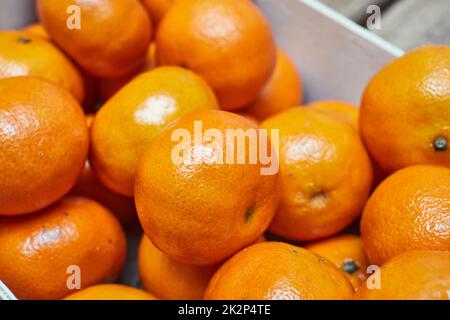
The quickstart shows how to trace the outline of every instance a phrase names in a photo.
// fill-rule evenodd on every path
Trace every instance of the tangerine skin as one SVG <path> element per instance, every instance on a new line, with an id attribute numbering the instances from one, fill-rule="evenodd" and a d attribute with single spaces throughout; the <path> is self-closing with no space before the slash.
<path id="1" fill-rule="evenodd" d="M 151 294 L 144 291 L 136 288 L 118 284 L 105 284 L 101 285 L 95 285 L 79 291 L 68 296 L 63 299 L 65 300 L 157 300 L 157 298 Z"/>
<path id="2" fill-rule="evenodd" d="M 22 30 L 33 35 L 41 38 L 48 41 L 51 41 L 50 37 L 46 30 L 45 29 L 42 24 L 38 23 L 33 24 L 29 25 Z"/>
<path id="3" fill-rule="evenodd" d="M 125 258 L 126 244 L 125 236 L 119 223 L 109 211 L 90 199 L 77 197 L 67 197 L 47 208 L 34 214 L 15 218 L 3 218 L 0 223 L 0 278 L 19 299 L 60 299 L 72 292 L 67 286 L 69 276 L 68 267 L 74 265 L 80 268 L 81 287 L 84 288 L 99 283 L 113 281 L 120 271 Z"/>
<path id="4" fill-rule="evenodd" d="M 269 80 L 274 69 L 276 60 L 276 48 L 269 24 L 257 7 L 251 1 L 233 0 L 187 0 L 175 2 L 158 27 L 156 38 L 158 63 L 162 65 L 180 65 L 192 70 L 204 78 L 217 95 L 221 108 L 230 111 L 243 108 L 258 96 L 260 91 Z"/>
<path id="5" fill-rule="evenodd" d="M 153 245 L 147 236 L 143 235 L 140 244 L 138 254 L 138 264 L 140 277 L 142 285 L 145 290 L 154 294 L 162 299 L 175 300 L 201 300 L 203 297 L 209 282 L 220 265 L 206 266 L 198 266 L 181 263 L 170 258 Z"/>
<path id="6" fill-rule="evenodd" d="M 122 76 L 132 71 L 143 61 L 153 33 L 152 24 L 146 11 L 139 0 L 92 0 L 88 1 L 78 0 L 37 0 L 36 3 L 39 19 L 53 40 L 80 65 L 90 73 L 99 77 L 109 77 L 113 78 Z M 68 8 L 77 5 L 80 9 L 80 29 L 70 29 L 67 24 L 74 12 L 67 13 Z"/>
<path id="7" fill-rule="evenodd" d="M 133 199 L 121 195 L 113 192 L 101 183 L 93 171 L 88 161 L 86 161 L 84 168 L 76 183 L 69 193 L 71 195 L 75 196 L 86 197 L 96 201 L 114 213 L 121 223 L 126 224 L 133 220 L 136 216 L 135 208 Z"/>
<path id="8" fill-rule="evenodd" d="M 271 116 L 283 110 L 302 104 L 303 87 L 300 75 L 296 69 L 296 66 L 284 50 L 278 49 L 277 51 L 275 68 L 270 79 L 260 93 L 256 100 L 251 103 L 249 107 L 244 110 L 259 121 L 262 121 Z"/>
<path id="9" fill-rule="evenodd" d="M 75 66 L 56 46 L 39 36 L 35 36 L 28 32 L 16 31 L 2 31 L 0 34 L 0 78 L 24 76 L 37 76 L 48 80 L 64 88 L 70 92 L 77 101 L 81 104 L 84 99 L 84 84 L 81 74 Z"/>
<path id="10" fill-rule="evenodd" d="M 335 100 L 321 100 L 319 101 L 315 101 L 306 105 L 307 108 L 311 108 L 316 111 L 322 112 L 333 116 L 352 125 L 356 129 L 358 129 L 359 113 L 359 109 L 355 106 L 349 103 L 343 101 Z"/>
<path id="11" fill-rule="evenodd" d="M 99 80 L 99 96 L 100 100 L 105 102 L 109 99 L 122 88 L 131 81 L 138 75 L 144 72 L 149 71 L 153 69 L 157 66 L 155 54 L 156 50 L 156 43 L 152 42 L 148 50 L 144 63 L 130 73 L 122 77 L 113 79 L 109 78 L 104 78 Z"/>
<path id="12" fill-rule="evenodd" d="M 138 216 L 145 233 L 153 243 L 157 247 L 171 258 L 180 262 L 196 265 L 212 265 L 222 261 L 244 247 L 254 243 L 266 229 L 272 219 L 279 201 L 278 174 L 270 175 L 261 175 L 262 164 L 258 161 L 254 164 L 250 164 L 247 156 L 245 164 L 230 164 L 220 163 L 216 157 L 219 153 L 217 146 L 207 141 L 199 142 L 193 138 L 190 145 L 187 141 L 172 141 L 172 133 L 184 128 L 193 136 L 194 121 L 201 121 L 203 132 L 209 129 L 218 130 L 224 134 L 226 129 L 258 130 L 253 122 L 235 114 L 217 110 L 196 111 L 185 116 L 172 127 L 154 140 L 141 159 L 136 180 L 135 199 Z M 172 161 L 172 152 L 180 143 L 186 144 L 197 150 L 201 150 L 207 161 L 181 162 Z M 234 155 L 238 154 L 236 139 L 230 138 L 234 143 Z M 249 144 L 246 138 L 245 153 L 249 156 Z M 232 143 L 223 143 L 221 153 L 226 154 L 225 146 Z M 269 143 L 268 152 L 269 156 L 272 150 Z"/>
<path id="13" fill-rule="evenodd" d="M 364 91 L 360 111 L 360 129 L 362 137 L 370 153 L 385 173 L 391 173 L 404 167 L 414 165 L 426 164 L 450 167 L 450 150 L 449 146 L 450 133 L 450 46 L 429 45 L 418 48 L 391 62 L 374 76 Z M 435 148 L 435 141 L 439 138 L 445 139 L 447 145 L 438 152 Z"/>
<path id="14" fill-rule="evenodd" d="M 70 191 L 69 194 L 73 196 L 85 197 L 96 201 L 100 204 L 104 206 L 112 212 L 113 212 L 120 222 L 126 224 L 133 218 L 135 214 L 134 201 L 127 197 L 125 197 L 113 192 L 101 183 L 94 173 L 90 165 L 89 161 L 86 161 L 83 170 L 76 183 Z M 93 113 L 86 115 L 86 122 L 89 130 L 90 130 L 94 117 Z"/>
<path id="15" fill-rule="evenodd" d="M 205 300 L 316 300 L 335 300 L 350 299 L 354 293 L 353 288 L 346 276 L 329 261 L 305 249 L 281 242 L 263 242 L 246 248 L 235 255 L 230 259 L 216 272 L 209 285 L 205 294 Z"/>
<path id="16" fill-rule="evenodd" d="M 220 264 L 209 266 L 197 266 L 178 262 L 170 258 L 151 243 L 147 236 L 143 235 L 140 244 L 138 254 L 138 265 L 140 278 L 143 288 L 148 291 L 153 293 L 161 299 L 174 300 L 202 300 L 209 282 L 214 274 L 220 266 Z M 257 243 L 266 241 L 265 237 L 261 236 L 256 242 Z"/>
<path id="17" fill-rule="evenodd" d="M 155 25 L 158 25 L 160 22 L 164 17 L 171 7 L 176 0 L 142 0 L 143 5 L 144 5 L 151 17 L 151 19 Z"/>
<path id="18" fill-rule="evenodd" d="M 185 114 L 200 109 L 217 109 L 217 101 L 211 89 L 201 78 L 191 71 L 177 67 L 160 67 L 138 76 L 115 95 L 99 110 L 95 117 L 91 131 L 92 147 L 90 159 L 94 171 L 102 183 L 115 192 L 130 197 L 134 197 L 134 182 L 139 160 L 151 142 L 168 126 Z"/>
<path id="19" fill-rule="evenodd" d="M 448 300 L 450 288 L 450 252 L 428 251 L 408 251 L 397 256 L 382 265 L 380 270 L 381 286 L 379 289 L 368 289 L 367 284 L 361 285 L 353 299 L 362 300 Z"/>
<path id="20" fill-rule="evenodd" d="M 269 231 L 288 239 L 298 241 L 310 241 L 315 240 L 333 235 L 342 230 L 359 216 L 369 195 L 372 182 L 372 169 L 369 157 L 357 132 L 352 126 L 329 115 L 306 108 L 294 107 L 277 114 L 267 119 L 261 124 L 262 128 L 280 130 L 280 144 L 278 149 L 280 158 L 280 170 L 282 197 L 276 215 L 270 226 Z"/>
<path id="21" fill-rule="evenodd" d="M 450 251 L 450 169 L 434 166 L 421 165 L 408 167 L 400 170 L 390 176 L 381 183 L 370 197 L 364 209 L 361 221 L 361 236 L 370 261 L 375 264 L 380 265 L 403 252 L 414 250 L 431 250 Z"/>
<path id="22" fill-rule="evenodd" d="M 333 262 L 338 268 L 344 272 L 356 290 L 367 279 L 367 269 L 369 265 L 369 261 L 365 252 L 361 238 L 354 235 L 341 235 L 312 243 L 305 246 L 305 248 Z"/>
<path id="23" fill-rule="evenodd" d="M 84 114 L 80 106 L 72 96 L 65 90 L 41 78 L 32 77 L 0 78 L 0 215 L 19 215 L 29 213 L 43 208 L 57 200 L 67 193 L 75 183 L 81 171 L 86 160 L 89 146 L 89 138 Z"/>
<path id="24" fill-rule="evenodd" d="M 86 161 L 84 168 L 76 183 L 69 193 L 71 195 L 89 198 L 96 201 L 114 213 L 121 223 L 126 224 L 130 222 L 136 217 L 136 213 L 133 199 L 118 194 L 113 192 L 101 183 L 91 168 L 89 161 Z M 86 117 L 86 122 L 89 129 L 90 129 L 94 118 L 94 114 L 88 114 Z"/>
<path id="25" fill-rule="evenodd" d="M 358 130 L 359 126 L 359 108 L 349 103 L 343 101 L 337 100 L 318 100 L 320 101 L 315 101 L 306 105 L 307 108 L 311 108 L 313 110 L 325 113 L 335 117 L 340 120 L 351 124 L 354 128 Z M 377 162 L 375 162 L 371 157 L 371 161 L 373 170 L 373 178 L 372 189 L 374 189 L 381 181 L 385 179 L 387 175 L 380 167 Z"/>

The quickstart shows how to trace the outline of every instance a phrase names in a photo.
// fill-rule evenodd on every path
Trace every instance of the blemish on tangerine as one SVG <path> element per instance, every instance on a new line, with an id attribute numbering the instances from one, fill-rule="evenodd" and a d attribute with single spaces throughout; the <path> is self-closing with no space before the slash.
<path id="1" fill-rule="evenodd" d="M 28 37 L 23 36 L 18 38 L 18 42 L 26 44 L 32 42 L 32 40 Z"/>
<path id="2" fill-rule="evenodd" d="M 254 213 L 255 209 L 254 206 L 250 206 L 252 207 L 249 207 L 246 213 L 246 216 L 245 217 L 247 222 L 250 222 L 252 220 Z"/>
<path id="3" fill-rule="evenodd" d="M 440 152 L 446 151 L 448 147 L 448 142 L 447 138 L 442 136 L 437 136 L 433 142 L 433 146 L 435 151 Z"/>
<path id="4" fill-rule="evenodd" d="M 351 260 L 347 260 L 343 262 L 341 267 L 343 271 L 349 274 L 352 274 L 359 270 L 359 267 L 355 261 Z"/>

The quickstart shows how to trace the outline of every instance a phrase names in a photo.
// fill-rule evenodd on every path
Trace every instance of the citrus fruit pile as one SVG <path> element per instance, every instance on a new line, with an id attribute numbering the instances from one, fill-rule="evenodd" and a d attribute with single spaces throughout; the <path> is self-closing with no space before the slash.
<path id="1" fill-rule="evenodd" d="M 18 299 L 445 299 L 450 299 L 450 46 L 433 45 L 417 48 L 388 64 L 370 79 L 358 107 L 342 101 L 303 102 L 302 80 L 289 54 L 277 46 L 268 21 L 250 0 L 89 0 L 36 0 L 39 23 L 20 30 L 0 31 L 0 279 Z M 137 255 L 140 283 L 135 288 L 118 282 L 127 253 L 126 229 L 135 222 L 143 232 Z"/>

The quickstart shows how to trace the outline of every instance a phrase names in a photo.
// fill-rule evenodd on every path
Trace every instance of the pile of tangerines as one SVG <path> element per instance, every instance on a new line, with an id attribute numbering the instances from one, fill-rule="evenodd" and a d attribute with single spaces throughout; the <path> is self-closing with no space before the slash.
<path id="1" fill-rule="evenodd" d="M 421 46 L 388 64 L 373 77 L 363 93 L 360 108 L 341 101 L 318 101 L 303 105 L 301 77 L 287 54 L 277 47 L 267 20 L 250 0 L 90 0 L 36 0 L 39 23 L 23 30 L 0 31 L 0 280 L 20 299 L 441 299 L 449 299 L 450 286 L 450 46 Z M 201 122 L 203 130 L 279 130 L 279 138 L 268 147 L 280 162 L 276 174 L 261 175 L 262 162 L 233 164 L 214 161 L 234 139 L 221 149 L 212 140 L 188 141 L 189 147 L 213 161 L 173 161 L 172 152 L 179 141 L 173 138 L 179 128 L 192 134 L 196 120 Z M 125 225 L 133 221 L 136 211 L 143 233 L 138 255 L 140 289 L 114 283 L 122 270 L 126 253 Z M 68 286 L 68 266 L 79 268 L 79 291 Z M 69 28 L 68 19 L 78 19 L 79 27 Z M 75 4 L 80 16 L 68 16 Z"/>

